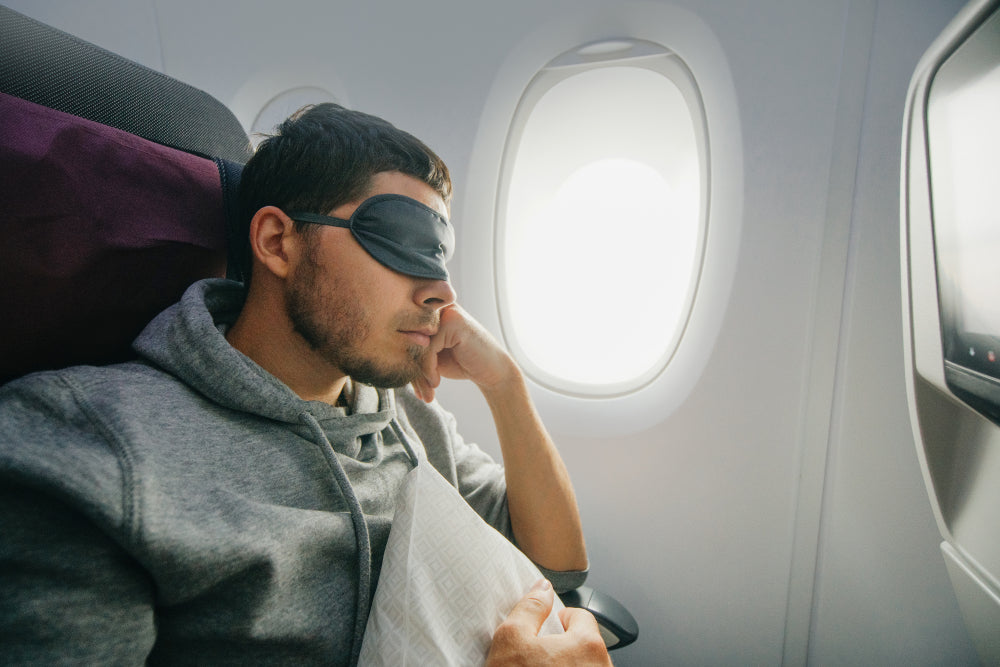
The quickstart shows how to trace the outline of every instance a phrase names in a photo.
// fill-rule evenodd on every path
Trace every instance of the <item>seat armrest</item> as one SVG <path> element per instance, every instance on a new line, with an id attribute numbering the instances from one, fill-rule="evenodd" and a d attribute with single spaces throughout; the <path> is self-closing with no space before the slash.
<path id="1" fill-rule="evenodd" d="M 575 589 L 558 595 L 565 606 L 585 609 L 592 613 L 596 619 L 603 639 L 607 648 L 611 650 L 623 647 L 634 642 L 638 636 L 638 624 L 630 612 L 619 602 L 614 598 L 604 593 L 585 586 Z"/>

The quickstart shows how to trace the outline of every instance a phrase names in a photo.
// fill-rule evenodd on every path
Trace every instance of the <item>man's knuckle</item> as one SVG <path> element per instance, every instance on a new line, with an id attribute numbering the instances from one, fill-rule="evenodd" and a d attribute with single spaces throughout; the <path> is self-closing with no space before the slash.
<path id="1" fill-rule="evenodd" d="M 528 597 L 523 600 L 523 605 L 529 609 L 532 613 L 546 611 L 550 608 L 549 605 L 544 602 L 540 599 L 533 597 Z"/>
<path id="2" fill-rule="evenodd" d="M 513 643 L 519 638 L 520 632 L 518 626 L 509 621 L 504 621 L 496 630 L 494 633 L 493 640 L 494 644 L 502 644 Z"/>
<path id="3" fill-rule="evenodd" d="M 583 645 L 584 650 L 590 655 L 604 655 L 607 651 L 605 643 L 599 634 L 589 634 L 584 638 Z"/>

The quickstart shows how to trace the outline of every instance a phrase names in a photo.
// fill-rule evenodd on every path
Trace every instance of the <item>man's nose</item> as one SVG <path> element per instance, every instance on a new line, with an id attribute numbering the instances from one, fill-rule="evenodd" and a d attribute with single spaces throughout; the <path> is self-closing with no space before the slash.
<path id="1" fill-rule="evenodd" d="M 414 300 L 419 306 L 436 310 L 446 307 L 454 303 L 456 299 L 456 294 L 450 282 L 445 280 L 425 280 L 417 289 L 414 294 Z"/>

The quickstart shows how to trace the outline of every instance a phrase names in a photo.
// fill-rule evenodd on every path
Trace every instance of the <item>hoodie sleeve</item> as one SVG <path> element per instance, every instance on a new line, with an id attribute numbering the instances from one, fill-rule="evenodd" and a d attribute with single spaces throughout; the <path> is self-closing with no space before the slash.
<path id="1" fill-rule="evenodd" d="M 0 582 L 5 601 L 0 607 L 0 642 L 3 646 L 4 665 L 92 664 L 143 665 L 155 639 L 151 585 L 137 564 L 89 521 L 54 499 L 31 489 L 5 485 L 0 494 Z"/>
<path id="2" fill-rule="evenodd" d="M 153 588 L 148 576 L 122 546 L 121 468 L 116 458 L 79 408 L 69 387 L 53 375 L 14 383 L 0 390 L 0 536 L 0 587 L 5 601 L 0 607 L 0 636 L 5 664 L 143 664 L 156 638 L 153 617 Z"/>

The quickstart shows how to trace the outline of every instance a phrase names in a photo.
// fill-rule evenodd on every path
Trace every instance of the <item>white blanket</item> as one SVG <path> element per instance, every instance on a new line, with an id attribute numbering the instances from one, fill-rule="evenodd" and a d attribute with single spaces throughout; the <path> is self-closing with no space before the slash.
<path id="1" fill-rule="evenodd" d="M 376 667 L 482 665 L 487 657 L 493 633 L 515 604 L 542 575 L 526 556 L 478 516 L 451 485 L 424 460 L 403 481 L 361 652 L 360 665 Z M 562 605 L 557 597 L 554 606 L 539 635 L 564 632 L 557 614 Z"/>

